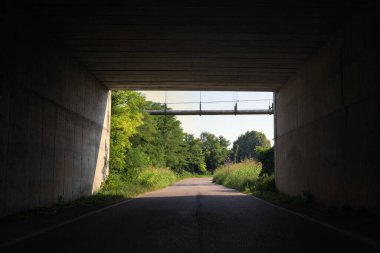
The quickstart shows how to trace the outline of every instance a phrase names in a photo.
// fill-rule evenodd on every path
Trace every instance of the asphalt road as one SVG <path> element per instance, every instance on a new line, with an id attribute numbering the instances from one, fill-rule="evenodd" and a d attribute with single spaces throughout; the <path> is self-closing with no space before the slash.
<path id="1" fill-rule="evenodd" d="M 183 180 L 172 186 L 161 190 L 142 195 L 135 199 L 69 223 L 65 225 L 15 244 L 11 247 L 0 249 L 1 252 L 161 252 L 165 253 L 206 252 L 358 252 L 379 252 L 379 250 L 332 229 L 277 208 L 257 199 L 211 183 L 211 178 L 201 178 Z"/>

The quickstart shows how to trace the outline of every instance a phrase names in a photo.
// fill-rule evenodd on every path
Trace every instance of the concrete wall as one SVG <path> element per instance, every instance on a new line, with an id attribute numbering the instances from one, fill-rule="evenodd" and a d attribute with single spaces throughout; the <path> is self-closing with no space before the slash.
<path id="1" fill-rule="evenodd" d="M 292 195 L 310 192 L 315 196 L 317 200 L 326 204 L 335 204 L 339 205 L 348 204 L 353 206 L 380 207 L 380 192 L 379 188 L 380 174 L 380 164 L 378 154 L 380 154 L 379 135 L 380 126 L 379 122 L 379 44 L 378 40 L 379 20 L 374 8 L 354 19 L 326 45 L 317 52 L 297 74 L 290 79 L 287 83 L 276 95 L 276 120 L 277 124 L 276 151 L 276 182 L 279 190 Z"/>
<path id="2" fill-rule="evenodd" d="M 101 85 L 96 79 L 65 52 L 55 46 L 56 42 L 49 39 L 31 28 L 12 24 L 5 33 L 2 50 L 3 49 L 0 99 L 0 216 L 21 211 L 32 208 L 45 206 L 61 200 L 66 201 L 90 194 L 98 188 L 108 173 L 110 113 L 110 92 Z"/>

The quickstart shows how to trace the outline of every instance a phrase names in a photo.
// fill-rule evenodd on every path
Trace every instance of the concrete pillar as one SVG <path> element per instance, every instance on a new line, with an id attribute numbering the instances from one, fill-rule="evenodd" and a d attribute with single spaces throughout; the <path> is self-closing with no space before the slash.
<path id="1" fill-rule="evenodd" d="M 374 10 L 369 10 L 351 21 L 328 43 L 315 54 L 296 75 L 294 75 L 276 95 L 277 109 L 277 133 L 276 182 L 279 190 L 292 195 L 308 192 L 312 193 L 318 201 L 328 204 L 363 206 L 373 208 L 380 208 L 380 192 L 377 187 L 380 179 L 380 163 L 377 157 L 380 151 L 378 143 L 380 126 L 379 121 L 379 68 L 378 23 Z"/>
<path id="2" fill-rule="evenodd" d="M 8 19 L 7 29 L 5 35 L 5 55 L 4 76 L 1 80 L 0 103 L 0 119 L 2 123 L 0 127 L 0 216 L 38 207 L 45 206 L 61 200 L 70 200 L 89 195 L 98 189 L 107 176 L 108 172 L 110 117 L 110 92 L 99 83 L 94 76 L 72 58 L 57 42 L 41 33 L 32 25 L 25 30 L 25 24 L 20 25 Z"/>

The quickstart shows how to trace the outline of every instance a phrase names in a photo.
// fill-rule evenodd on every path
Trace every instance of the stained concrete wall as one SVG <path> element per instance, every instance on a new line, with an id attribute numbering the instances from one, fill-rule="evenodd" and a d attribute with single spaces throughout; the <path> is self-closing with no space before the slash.
<path id="1" fill-rule="evenodd" d="M 79 197 L 88 195 L 98 188 L 108 173 L 110 114 L 110 92 L 106 89 L 88 72 L 59 47 L 57 42 L 49 39 L 42 34 L 22 24 L 7 27 L 3 49 L 0 99 L 0 216 L 21 211 L 32 208 L 46 206 L 55 202 L 72 200 Z"/>
<path id="2" fill-rule="evenodd" d="M 380 154 L 379 135 L 380 124 L 379 101 L 379 21 L 375 8 L 355 18 L 326 45 L 317 52 L 297 74 L 290 79 L 287 83 L 276 95 L 276 119 L 277 125 L 276 148 L 276 182 L 279 190 L 292 195 L 308 192 L 312 193 L 318 201 L 327 204 L 341 205 L 348 204 L 353 206 L 380 207 L 380 192 L 379 188 L 380 174 L 380 164 L 378 154 Z"/>

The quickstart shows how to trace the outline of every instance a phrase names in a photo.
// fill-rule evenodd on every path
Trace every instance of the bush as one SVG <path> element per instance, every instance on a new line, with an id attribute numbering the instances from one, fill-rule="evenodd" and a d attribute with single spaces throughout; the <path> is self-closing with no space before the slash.
<path id="1" fill-rule="evenodd" d="M 249 189 L 251 192 L 260 191 L 260 192 L 267 191 L 276 191 L 275 183 L 275 179 L 274 175 L 266 176 L 268 175 L 264 175 L 255 179 L 251 182 L 249 184 Z"/>
<path id="2" fill-rule="evenodd" d="M 111 173 L 108 178 L 103 184 L 101 188 L 94 196 L 98 198 L 107 198 L 111 199 L 124 198 L 128 198 L 139 194 L 148 191 L 166 187 L 174 183 L 177 178 L 174 172 L 166 168 L 160 168 L 148 167 L 150 168 L 140 169 L 137 168 L 131 169 L 124 173 Z"/>
<path id="3" fill-rule="evenodd" d="M 129 171 L 130 168 L 145 168 L 153 165 L 152 164 L 152 163 L 149 156 L 144 152 L 141 149 L 141 147 L 136 147 L 138 148 L 133 148 L 127 151 L 126 156 L 126 169 L 127 167 Z"/>
<path id="4" fill-rule="evenodd" d="M 313 194 L 307 191 L 306 191 L 299 195 L 291 196 L 277 191 L 275 184 L 275 174 L 268 175 L 267 173 L 262 173 L 261 163 L 250 160 L 240 163 L 235 164 L 229 167 L 222 167 L 217 169 L 214 174 L 213 181 L 214 183 L 221 184 L 227 187 L 251 193 L 255 196 L 268 200 L 278 202 L 300 206 L 305 206 L 315 204 L 315 198 Z"/>
<path id="5" fill-rule="evenodd" d="M 195 175 L 190 172 L 185 170 L 181 170 L 181 171 L 177 173 L 177 176 L 180 178 L 188 178 L 194 176 L 192 175 Z"/>
<path id="6" fill-rule="evenodd" d="M 259 175 L 261 171 L 261 164 L 256 162 L 252 160 L 244 160 L 246 161 L 228 166 L 224 166 L 216 170 L 214 174 L 213 180 L 215 183 L 222 184 L 228 187 L 236 189 L 242 191 L 249 189 L 251 183 L 258 179 Z"/>
<path id="7" fill-rule="evenodd" d="M 127 175 L 120 173 L 112 173 L 104 183 L 99 191 L 95 193 L 94 197 L 111 198 L 109 199 L 115 198 L 113 199 L 122 198 L 127 198 L 138 194 L 142 192 L 144 190 L 138 185 L 130 182 Z"/>
<path id="8" fill-rule="evenodd" d="M 162 188 L 172 184 L 176 181 L 176 176 L 174 172 L 169 169 L 165 168 L 158 168 L 151 167 L 143 169 L 142 169 L 140 174 L 138 175 L 137 180 L 138 184 L 140 184 L 149 188 L 149 189 L 153 189 Z"/>
<path id="9" fill-rule="evenodd" d="M 265 175 L 264 174 L 268 175 L 272 175 L 274 172 L 274 147 L 263 147 L 259 146 L 257 147 L 256 147 L 255 151 L 257 155 L 258 160 L 262 163 L 262 168 L 261 175 Z"/>

